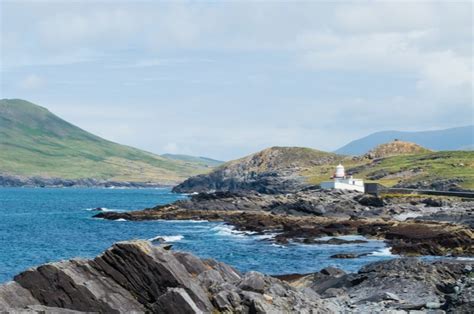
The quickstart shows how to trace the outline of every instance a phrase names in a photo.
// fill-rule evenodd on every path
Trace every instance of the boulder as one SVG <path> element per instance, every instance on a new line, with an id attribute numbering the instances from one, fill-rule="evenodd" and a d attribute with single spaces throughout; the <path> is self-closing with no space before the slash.
<path id="1" fill-rule="evenodd" d="M 156 302 L 152 306 L 153 313 L 183 314 L 196 313 L 204 313 L 195 303 L 184 288 L 168 288 L 166 293 L 165 293 L 158 298 Z"/>
<path id="2" fill-rule="evenodd" d="M 244 290 L 256 292 L 263 293 L 263 292 L 265 288 L 265 281 L 263 277 L 260 273 L 254 272 L 248 272 L 242 279 L 238 287 Z"/>

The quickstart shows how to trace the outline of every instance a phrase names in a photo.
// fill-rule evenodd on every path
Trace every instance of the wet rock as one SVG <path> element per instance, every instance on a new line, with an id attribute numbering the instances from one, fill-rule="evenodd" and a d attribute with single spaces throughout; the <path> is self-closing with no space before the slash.
<path id="1" fill-rule="evenodd" d="M 325 244 L 336 245 L 351 244 L 355 244 L 366 243 L 369 241 L 357 239 L 355 240 L 348 240 L 336 238 L 332 238 L 328 240 L 314 240 L 311 242 L 309 243 L 316 244 Z"/>
<path id="2" fill-rule="evenodd" d="M 358 258 L 359 256 L 358 254 L 352 253 L 339 253 L 337 254 L 331 255 L 330 258 L 343 259 L 349 259 Z"/>

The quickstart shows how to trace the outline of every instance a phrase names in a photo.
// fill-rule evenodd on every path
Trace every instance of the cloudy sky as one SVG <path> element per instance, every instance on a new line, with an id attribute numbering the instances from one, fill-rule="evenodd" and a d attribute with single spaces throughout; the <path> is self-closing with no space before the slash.
<path id="1" fill-rule="evenodd" d="M 1 1 L 1 65 L 0 98 L 24 98 L 45 107 L 67 120 L 105 138 L 158 153 L 168 152 L 201 155 L 228 160 L 274 145 L 306 146 L 326 150 L 334 150 L 351 140 L 379 130 L 427 130 L 472 124 L 474 117 L 472 87 L 473 23 L 471 1 L 426 1 L 280 2 L 207 2 L 186 1 L 174 2 L 140 1 Z"/>

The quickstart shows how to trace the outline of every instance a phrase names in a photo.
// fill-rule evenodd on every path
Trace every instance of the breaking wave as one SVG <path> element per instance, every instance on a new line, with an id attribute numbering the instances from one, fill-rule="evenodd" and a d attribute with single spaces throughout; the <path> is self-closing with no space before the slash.
<path id="1" fill-rule="evenodd" d="M 379 250 L 373 252 L 368 255 L 371 256 L 380 256 L 378 257 L 384 256 L 388 256 L 392 257 L 393 256 L 398 256 L 393 254 L 392 255 L 391 249 L 390 247 L 386 247 Z"/>
<path id="2" fill-rule="evenodd" d="M 148 239 L 148 241 L 157 241 L 161 239 L 165 240 L 163 241 L 166 242 L 176 242 L 181 240 L 185 237 L 181 235 L 168 236 L 164 236 L 158 235 L 158 236 Z"/>

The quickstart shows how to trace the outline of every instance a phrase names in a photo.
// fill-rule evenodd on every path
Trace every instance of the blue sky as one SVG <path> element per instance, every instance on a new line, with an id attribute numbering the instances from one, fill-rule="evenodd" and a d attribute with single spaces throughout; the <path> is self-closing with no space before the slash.
<path id="1" fill-rule="evenodd" d="M 472 2 L 430 1 L 277 2 L 113 1 L 21 1 L 1 1 L 1 65 L 0 98 L 24 98 L 45 107 L 67 120 L 102 137 L 157 153 L 171 152 L 207 156 L 225 160 L 237 158 L 272 145 L 305 146 L 325 150 L 333 150 L 356 138 L 381 130 L 427 130 L 471 124 L 474 119 L 472 87 Z"/>

